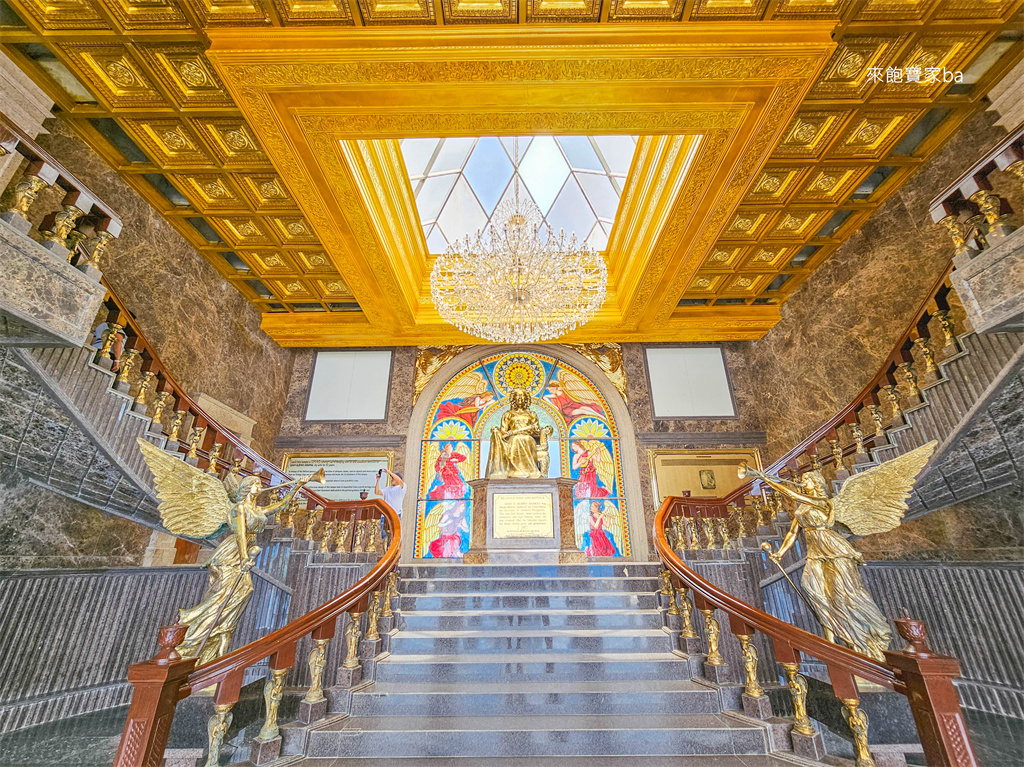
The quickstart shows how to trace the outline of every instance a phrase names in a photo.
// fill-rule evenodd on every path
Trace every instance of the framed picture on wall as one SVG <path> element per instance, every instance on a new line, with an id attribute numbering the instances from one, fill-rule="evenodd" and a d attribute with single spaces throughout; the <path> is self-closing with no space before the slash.
<path id="1" fill-rule="evenodd" d="M 716 449 L 706 450 L 668 449 L 651 449 L 649 453 L 654 498 L 659 505 L 666 497 L 682 495 L 684 491 L 689 491 L 692 497 L 716 498 L 726 496 L 745 482 L 738 477 L 738 468 L 742 461 L 750 466 L 761 469 L 760 453 L 756 448 L 746 449 Z"/>
<path id="2" fill-rule="evenodd" d="M 328 499 L 337 501 L 360 500 L 360 492 L 365 491 L 372 497 L 377 473 L 381 468 L 391 470 L 394 464 L 394 452 L 389 450 L 353 451 L 326 454 L 316 453 L 285 453 L 283 460 L 283 470 L 294 477 L 313 473 L 322 467 L 325 473 L 326 484 L 311 486 L 314 491 Z"/>

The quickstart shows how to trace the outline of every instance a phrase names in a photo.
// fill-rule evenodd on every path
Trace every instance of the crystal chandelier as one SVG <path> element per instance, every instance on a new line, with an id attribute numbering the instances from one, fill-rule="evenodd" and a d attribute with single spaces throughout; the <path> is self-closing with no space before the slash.
<path id="1" fill-rule="evenodd" d="M 584 243 L 578 243 L 576 234 L 555 233 L 544 221 L 540 209 L 529 199 L 519 199 L 518 142 L 514 139 L 514 195 L 499 205 L 486 227 L 453 243 L 435 262 L 431 275 L 431 295 L 436 308 L 445 320 L 471 335 L 500 343 L 529 343 L 555 338 L 584 324 L 591 319 L 604 302 L 606 294 L 607 269 L 602 256 Z"/>

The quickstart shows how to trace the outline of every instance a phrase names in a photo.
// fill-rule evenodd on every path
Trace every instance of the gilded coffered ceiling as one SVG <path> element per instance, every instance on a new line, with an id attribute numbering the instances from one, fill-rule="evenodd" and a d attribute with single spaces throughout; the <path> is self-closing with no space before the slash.
<path id="1" fill-rule="evenodd" d="M 465 337 L 441 321 L 429 303 L 429 254 L 398 140 L 415 137 L 541 135 L 633 135 L 639 139 L 607 247 L 610 295 L 603 310 L 576 338 L 583 340 L 721 340 L 759 337 L 778 320 L 778 305 L 979 108 L 989 85 L 1021 58 L 1019 0 L 421 0 L 8 0 L 0 5 L 3 49 L 52 97 L 87 141 L 264 313 L 265 330 L 285 345 L 369 345 L 465 342 Z"/>

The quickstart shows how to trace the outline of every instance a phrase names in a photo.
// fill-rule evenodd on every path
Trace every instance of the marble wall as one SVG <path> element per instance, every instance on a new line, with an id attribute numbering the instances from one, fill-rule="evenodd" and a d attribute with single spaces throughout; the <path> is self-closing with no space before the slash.
<path id="1" fill-rule="evenodd" d="M 316 354 L 315 350 L 301 349 L 295 351 L 292 376 L 288 386 L 279 436 L 275 443 L 278 461 L 284 452 L 295 451 L 322 452 L 381 448 L 394 450 L 395 471 L 404 472 L 404 442 L 408 429 L 413 406 L 416 347 L 393 347 L 392 370 L 386 420 L 370 422 L 321 422 L 305 420 L 307 398 Z"/>
<path id="2" fill-rule="evenodd" d="M 261 314 L 221 276 L 219 272 L 153 208 L 115 174 L 105 162 L 83 142 L 59 116 L 45 123 L 50 134 L 40 137 L 39 143 L 115 210 L 126 224 L 122 235 L 109 246 L 101 269 L 109 284 L 136 317 L 143 330 L 176 380 L 194 397 L 205 392 L 257 421 L 253 441 L 254 448 L 271 457 L 273 440 L 279 429 L 292 365 L 292 352 L 281 347 L 260 330 Z M 33 207 L 34 224 L 49 210 L 59 207 L 59 195 L 50 189 Z"/>
<path id="3" fill-rule="evenodd" d="M 32 483 L 17 471 L 6 469 L 0 473 L 0 571 L 42 568 L 79 568 L 135 566 L 140 564 L 152 530 L 129 520 L 110 515 Z"/>
<path id="4" fill-rule="evenodd" d="M 781 321 L 761 340 L 743 344 L 743 363 L 750 382 L 749 418 L 761 423 L 768 436 L 767 457 L 773 461 L 853 399 L 878 368 L 952 256 L 952 246 L 945 231 L 932 223 L 927 209 L 929 202 L 1007 134 L 994 124 L 996 115 L 984 112 L 971 119 L 936 156 L 929 161 L 793 293 L 781 309 Z M 1020 223 L 1023 206 L 1018 184 L 996 174 L 997 191 L 1009 198 L 1015 210 L 1014 223 Z"/>
<path id="5" fill-rule="evenodd" d="M 854 545 L 867 560 L 993 561 L 1024 562 L 1024 483 L 1001 490 L 992 492 L 909 521 L 892 531 L 855 540 Z"/>

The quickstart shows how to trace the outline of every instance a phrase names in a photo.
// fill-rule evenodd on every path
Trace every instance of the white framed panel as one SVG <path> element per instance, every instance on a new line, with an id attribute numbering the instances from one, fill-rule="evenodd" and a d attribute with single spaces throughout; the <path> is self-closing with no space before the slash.
<path id="1" fill-rule="evenodd" d="M 321 351 L 316 353 L 307 400 L 305 420 L 310 421 L 380 421 L 386 419 L 393 353 L 389 350 L 346 351 Z"/>
<path id="2" fill-rule="evenodd" d="M 736 413 L 721 346 L 703 347 L 649 347 L 645 350 L 654 418 L 686 418 L 735 417 Z"/>

